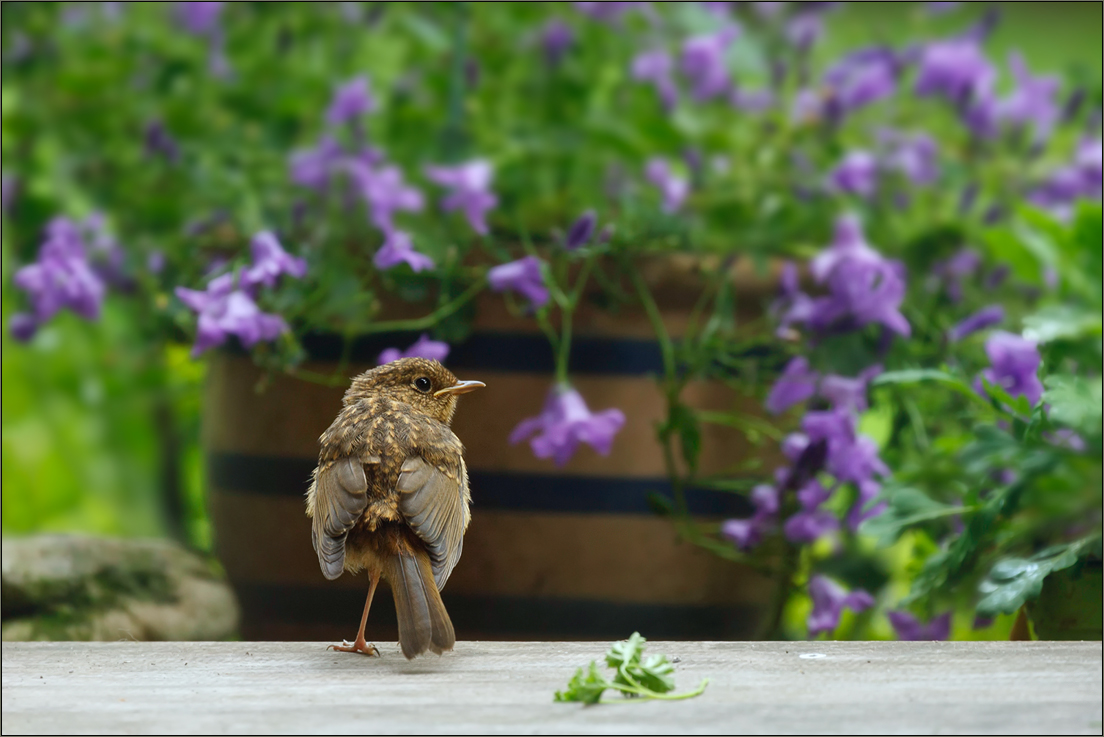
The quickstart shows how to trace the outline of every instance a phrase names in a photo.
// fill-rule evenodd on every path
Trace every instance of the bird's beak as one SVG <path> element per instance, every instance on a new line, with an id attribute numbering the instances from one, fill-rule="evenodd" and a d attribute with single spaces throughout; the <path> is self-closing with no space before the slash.
<path id="1" fill-rule="evenodd" d="M 461 381 L 454 385 L 439 390 L 434 393 L 435 397 L 443 395 L 458 395 L 468 393 L 479 388 L 485 387 L 485 383 L 478 381 Z"/>

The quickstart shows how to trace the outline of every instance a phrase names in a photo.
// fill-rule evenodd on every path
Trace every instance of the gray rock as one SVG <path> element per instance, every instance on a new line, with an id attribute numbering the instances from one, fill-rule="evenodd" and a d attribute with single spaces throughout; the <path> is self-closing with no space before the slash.
<path id="1" fill-rule="evenodd" d="M 70 535 L 41 535 L 28 537 L 4 537 L 2 544 L 2 575 L 0 579 L 3 641 L 51 640 L 84 640 L 111 641 L 123 639 L 154 641 L 221 640 L 236 635 L 239 613 L 232 591 L 214 564 L 168 540 L 133 540 Z"/>

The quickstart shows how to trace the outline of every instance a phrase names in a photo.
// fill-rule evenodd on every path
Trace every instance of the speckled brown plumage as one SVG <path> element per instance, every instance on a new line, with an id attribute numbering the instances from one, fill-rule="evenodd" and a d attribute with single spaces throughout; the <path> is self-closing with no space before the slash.
<path id="1" fill-rule="evenodd" d="M 312 539 L 323 574 L 331 580 L 345 572 L 367 571 L 371 585 L 356 644 L 336 649 L 364 652 L 376 650 L 364 641 L 363 630 L 378 578 L 387 578 L 395 595 L 402 649 L 408 659 L 428 649 L 438 653 L 451 648 L 456 636 L 439 594 L 461 554 L 463 535 L 470 519 L 467 474 L 462 444 L 449 427 L 458 395 L 483 385 L 478 382 L 461 382 L 438 362 L 413 357 L 387 364 L 356 377 L 344 398 L 344 408 L 320 439 L 321 450 L 307 498 L 307 513 L 313 519 Z"/>

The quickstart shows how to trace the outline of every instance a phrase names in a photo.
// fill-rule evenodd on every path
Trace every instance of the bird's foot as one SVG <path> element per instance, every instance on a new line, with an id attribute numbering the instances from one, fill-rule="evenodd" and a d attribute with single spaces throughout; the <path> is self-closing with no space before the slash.
<path id="1" fill-rule="evenodd" d="M 331 649 L 342 652 L 352 652 L 361 653 L 366 655 L 379 657 L 380 653 L 374 644 L 367 643 L 363 638 L 359 638 L 351 644 L 344 640 L 342 645 L 331 645 L 326 649 Z"/>

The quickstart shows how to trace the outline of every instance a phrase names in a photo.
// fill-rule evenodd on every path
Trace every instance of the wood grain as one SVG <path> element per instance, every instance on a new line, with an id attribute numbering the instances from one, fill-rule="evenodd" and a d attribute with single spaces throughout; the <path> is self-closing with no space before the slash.
<path id="1" fill-rule="evenodd" d="M 792 643 L 652 642 L 648 650 L 678 658 L 676 681 L 681 690 L 709 677 L 711 682 L 704 696 L 684 702 L 623 704 L 594 707 L 552 703 L 553 691 L 564 687 L 575 668 L 603 655 L 604 643 L 509 643 L 459 642 L 451 654 L 405 661 L 394 643 L 380 643 L 381 659 L 327 652 L 322 643 L 5 643 L 3 650 L 3 733 L 80 733 L 291 734 L 458 733 L 507 734 L 550 733 L 848 733 L 1101 734 L 1101 642 L 972 643 L 796 642 Z"/>

